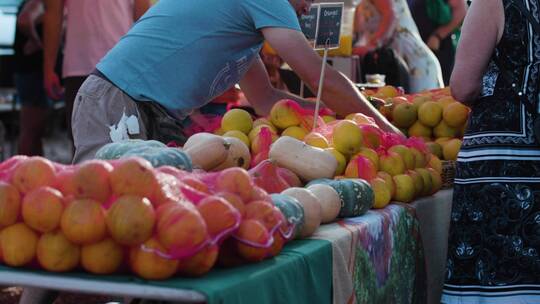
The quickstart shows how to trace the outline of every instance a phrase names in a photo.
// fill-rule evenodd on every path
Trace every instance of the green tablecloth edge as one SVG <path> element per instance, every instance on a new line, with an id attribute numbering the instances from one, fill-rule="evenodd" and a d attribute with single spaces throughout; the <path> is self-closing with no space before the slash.
<path id="1" fill-rule="evenodd" d="M 331 243 L 326 240 L 306 239 L 308 240 L 296 240 L 288 243 L 277 257 L 260 262 L 227 269 L 217 268 L 200 278 L 174 278 L 163 281 L 149 281 L 128 275 L 116 275 L 100 276 L 79 272 L 57 274 L 38 270 L 22 269 L 0 266 L 0 273 L 7 272 L 33 273 L 50 276 L 57 276 L 65 278 L 88 279 L 104 282 L 131 283 L 143 286 L 151 286 L 199 291 L 207 296 L 207 303 L 314 303 L 332 303 L 332 250 Z"/>

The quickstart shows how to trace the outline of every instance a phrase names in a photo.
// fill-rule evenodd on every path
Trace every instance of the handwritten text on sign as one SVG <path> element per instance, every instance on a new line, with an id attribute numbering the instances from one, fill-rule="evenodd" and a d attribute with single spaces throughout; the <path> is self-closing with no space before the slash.
<path id="1" fill-rule="evenodd" d="M 301 16 L 299 21 L 302 31 L 306 37 L 307 40 L 311 42 L 316 40 L 317 28 L 319 17 L 319 4 L 313 4 L 310 9 L 309 13 Z"/>
<path id="2" fill-rule="evenodd" d="M 315 43 L 315 49 L 319 49 L 328 48 L 330 49 L 339 47 L 340 37 L 340 33 L 342 21 L 343 11 L 343 3 L 321 3 L 319 10 L 319 21 Z"/>

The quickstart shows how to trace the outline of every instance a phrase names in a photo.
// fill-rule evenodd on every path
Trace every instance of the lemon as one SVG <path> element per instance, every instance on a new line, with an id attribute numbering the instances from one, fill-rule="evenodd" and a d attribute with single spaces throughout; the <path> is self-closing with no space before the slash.
<path id="1" fill-rule="evenodd" d="M 451 96 L 445 96 L 438 99 L 437 98 L 437 102 L 442 106 L 443 110 L 449 105 L 457 101 Z"/>
<path id="2" fill-rule="evenodd" d="M 462 141 L 458 139 L 451 139 L 443 145 L 443 155 L 445 160 L 456 160 L 458 154 L 461 147 Z"/>
<path id="3" fill-rule="evenodd" d="M 444 121 L 451 127 L 457 128 L 461 128 L 466 122 L 468 118 L 470 109 L 463 104 L 458 102 L 454 102 L 449 104 L 444 110 L 443 117 Z"/>
<path id="4" fill-rule="evenodd" d="M 266 118 L 262 117 L 257 119 L 253 122 L 253 126 L 252 129 L 253 129 L 260 125 L 265 125 L 270 127 L 271 129 L 272 130 L 277 133 L 277 131 L 276 127 L 272 124 L 268 118 Z"/>
<path id="5" fill-rule="evenodd" d="M 428 140 L 431 138 L 432 134 L 432 129 L 426 126 L 421 122 L 420 121 L 416 121 L 407 131 L 408 136 L 413 137 L 421 137 Z"/>
<path id="6" fill-rule="evenodd" d="M 438 102 L 429 101 L 421 105 L 418 110 L 418 118 L 420 122 L 426 126 L 430 127 L 434 127 L 438 125 L 442 118 L 443 110 L 442 106 Z"/>
<path id="7" fill-rule="evenodd" d="M 399 93 L 396 87 L 389 85 L 387 85 L 378 89 L 377 94 L 379 94 L 386 97 L 395 97 L 399 95 Z"/>
<path id="8" fill-rule="evenodd" d="M 250 147 L 250 141 L 247 135 L 240 131 L 236 130 L 233 130 L 229 131 L 224 134 L 223 133 L 223 137 L 233 137 L 238 139 L 242 141 L 248 147 Z"/>
<path id="9" fill-rule="evenodd" d="M 324 149 L 329 147 L 329 144 L 327 139 L 322 135 L 319 133 L 314 132 L 307 134 L 304 139 L 304 142 L 308 145 Z"/>
<path id="10" fill-rule="evenodd" d="M 347 164 L 347 160 L 345 156 L 334 148 L 327 148 L 325 150 L 331 153 L 337 161 L 338 163 L 334 176 L 338 176 L 343 174 L 345 171 Z"/>
<path id="11" fill-rule="evenodd" d="M 301 122 L 299 115 L 292 109 L 288 103 L 288 100 L 281 100 L 274 105 L 271 110 L 270 117 L 271 123 L 280 129 L 285 129 L 291 126 L 299 125 Z"/>
<path id="12" fill-rule="evenodd" d="M 376 169 L 378 170 L 379 166 L 379 157 L 376 151 L 370 148 L 364 147 L 360 149 L 360 151 L 354 156 L 360 155 L 365 157 L 370 160 Z"/>
<path id="13" fill-rule="evenodd" d="M 303 141 L 306 135 L 307 135 L 307 131 L 301 127 L 297 126 L 291 126 L 284 130 L 281 134 L 281 136 L 289 136 L 297 139 L 301 141 Z"/>
<path id="14" fill-rule="evenodd" d="M 241 109 L 233 109 L 224 114 L 221 123 L 221 127 L 225 133 L 232 130 L 237 130 L 242 132 L 247 135 L 251 130 L 253 125 L 253 121 L 250 114 L 246 111 Z"/>
<path id="15" fill-rule="evenodd" d="M 371 186 L 374 194 L 374 201 L 373 208 L 378 209 L 383 208 L 390 203 L 392 195 L 391 188 L 384 179 L 378 177 L 370 181 Z"/>
<path id="16" fill-rule="evenodd" d="M 433 129 L 434 134 L 436 138 L 447 137 L 453 138 L 458 132 L 458 130 L 454 128 L 449 126 L 444 120 L 439 121 L 441 122 Z"/>
<path id="17" fill-rule="evenodd" d="M 276 131 L 273 130 L 271 126 L 262 124 L 255 127 L 249 132 L 248 137 L 251 143 L 252 141 L 253 143 L 254 138 L 259 134 L 262 128 L 266 128 L 270 130 L 270 133 L 272 133 L 272 136 L 277 135 Z"/>
<path id="18" fill-rule="evenodd" d="M 402 128 L 408 128 L 414 124 L 417 120 L 417 110 L 412 104 L 408 103 L 402 103 L 395 106 L 392 113 L 393 121 L 395 126 Z"/>
<path id="19" fill-rule="evenodd" d="M 443 152 L 442 147 L 439 143 L 435 142 L 427 142 L 426 145 L 432 154 L 439 158 L 442 158 L 443 156 Z"/>
<path id="20" fill-rule="evenodd" d="M 442 163 L 440 159 L 436 155 L 432 154 L 431 153 L 430 158 L 428 164 L 429 167 L 432 168 L 440 174 L 441 172 L 442 174 Z"/>
<path id="21" fill-rule="evenodd" d="M 332 140 L 334 148 L 343 154 L 350 156 L 355 154 L 359 152 L 362 147 L 363 139 L 361 130 L 355 122 L 348 120 L 343 120 L 336 124 L 334 128 L 332 136 Z"/>

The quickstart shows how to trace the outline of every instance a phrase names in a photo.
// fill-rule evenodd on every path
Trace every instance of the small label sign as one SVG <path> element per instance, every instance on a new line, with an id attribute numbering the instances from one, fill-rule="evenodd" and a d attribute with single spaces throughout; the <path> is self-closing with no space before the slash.
<path id="1" fill-rule="evenodd" d="M 319 22 L 315 42 L 315 49 L 322 49 L 326 48 L 330 49 L 334 49 L 339 47 L 340 37 L 340 33 L 342 21 L 344 3 L 321 3 L 319 9 Z"/>
<path id="2" fill-rule="evenodd" d="M 319 4 L 312 4 L 309 13 L 301 16 L 299 21 L 303 33 L 308 41 L 314 42 L 316 38 L 318 22 L 319 18 Z"/>

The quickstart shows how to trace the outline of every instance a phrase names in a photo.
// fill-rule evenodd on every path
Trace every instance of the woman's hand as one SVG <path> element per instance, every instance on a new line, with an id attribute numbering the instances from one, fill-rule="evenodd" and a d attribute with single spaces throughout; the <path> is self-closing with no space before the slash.
<path id="1" fill-rule="evenodd" d="M 430 49 L 434 51 L 438 51 L 440 47 L 441 40 L 440 39 L 436 34 L 432 34 L 428 39 L 427 44 Z"/>
<path id="2" fill-rule="evenodd" d="M 352 53 L 361 57 L 365 56 L 368 52 L 372 51 L 378 48 L 377 44 L 375 43 L 371 43 L 371 39 L 366 45 L 356 46 L 358 47 L 353 47 L 353 49 Z"/>

